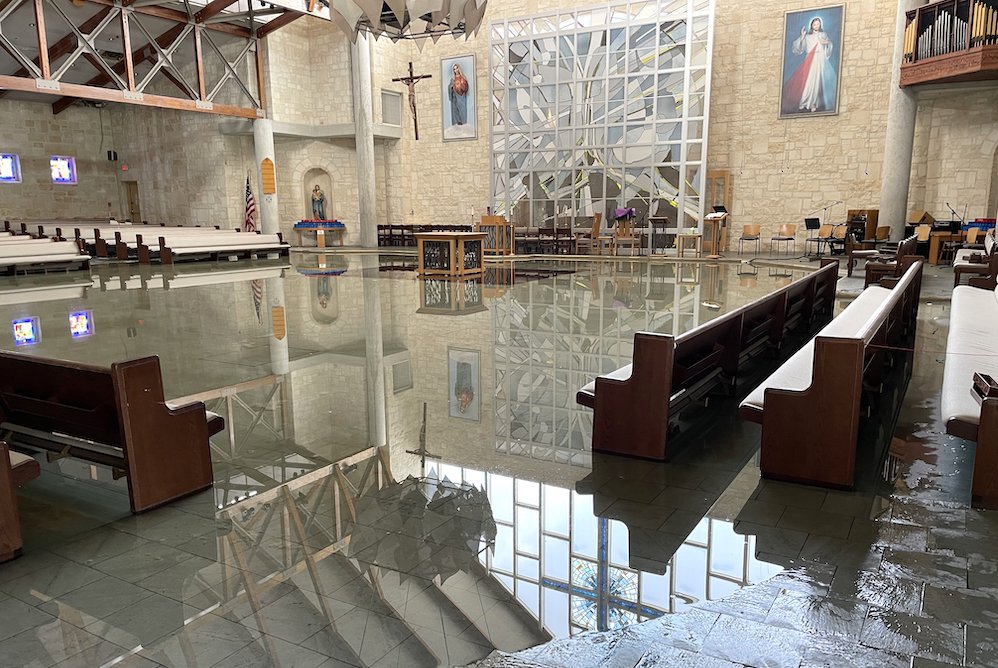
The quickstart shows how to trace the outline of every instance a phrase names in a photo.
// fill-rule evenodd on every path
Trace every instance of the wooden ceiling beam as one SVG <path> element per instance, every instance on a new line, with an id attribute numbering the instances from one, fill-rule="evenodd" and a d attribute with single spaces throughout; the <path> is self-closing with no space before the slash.
<path id="1" fill-rule="evenodd" d="M 195 22 L 202 23 L 208 19 L 215 16 L 220 13 L 225 9 L 235 3 L 238 0 L 212 0 L 195 14 Z"/>
<path id="2" fill-rule="evenodd" d="M 0 88 L 38 94 L 65 95 L 72 100 L 80 98 L 160 108 L 207 113 L 253 119 L 259 117 L 259 111 L 254 108 L 241 107 L 214 103 L 205 105 L 197 101 L 150 94 L 140 96 L 126 97 L 124 91 L 79 84 L 59 83 L 60 90 L 56 91 L 38 88 L 34 79 L 4 75 L 0 75 Z"/>
<path id="3" fill-rule="evenodd" d="M 190 17 L 184 12 L 163 6 L 151 5 L 131 8 L 134 13 L 168 20 L 183 24 L 191 22 Z M 246 27 L 228 23 L 214 23 L 203 26 L 207 29 L 228 34 L 246 39 L 251 38 L 251 31 Z M 86 0 L 91 3 L 109 6 L 114 6 L 114 0 Z"/>
<path id="4" fill-rule="evenodd" d="M 155 39 L 160 48 L 167 48 L 176 40 L 187 26 L 183 24 L 178 24 Z M 133 69 L 157 53 L 149 44 L 132 52 L 132 65 Z M 111 77 L 104 72 L 100 72 L 86 83 L 86 87 L 101 88 L 111 82 Z M 60 98 L 53 103 L 53 114 L 59 114 L 75 102 L 75 98 L 71 96 L 65 96 Z M 119 74 L 127 74 L 126 60 L 124 59 L 113 66 L 112 70 Z M 181 87 L 182 91 L 187 95 L 186 90 Z"/>
<path id="5" fill-rule="evenodd" d="M 290 11 L 285 12 L 257 29 L 257 37 L 262 38 L 271 33 L 306 15 L 302 13 Z"/>

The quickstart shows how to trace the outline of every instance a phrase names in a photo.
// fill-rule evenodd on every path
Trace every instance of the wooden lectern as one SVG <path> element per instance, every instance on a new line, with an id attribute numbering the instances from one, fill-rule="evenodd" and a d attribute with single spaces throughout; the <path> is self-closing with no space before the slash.
<path id="1" fill-rule="evenodd" d="M 706 257 L 709 259 L 717 259 L 722 258 L 720 254 L 723 236 L 723 230 L 726 221 L 729 215 L 727 211 L 716 211 L 708 214 L 704 217 L 705 227 L 711 226 L 708 236 L 711 245 L 710 250 L 710 254 Z"/>
<path id="2" fill-rule="evenodd" d="M 930 225 L 935 222 L 935 218 L 929 213 L 923 210 L 916 210 L 909 213 L 906 219 L 906 225 L 916 226 L 926 224 Z"/>

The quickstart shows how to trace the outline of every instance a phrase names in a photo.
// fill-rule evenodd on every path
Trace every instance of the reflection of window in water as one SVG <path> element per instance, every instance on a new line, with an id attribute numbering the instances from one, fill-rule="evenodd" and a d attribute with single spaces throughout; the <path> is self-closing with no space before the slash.
<path id="1" fill-rule="evenodd" d="M 703 517 L 669 559 L 662 574 L 630 568 L 629 530 L 623 522 L 600 517 L 593 512 L 592 498 L 561 487 L 434 462 L 427 464 L 426 476 L 485 487 L 497 526 L 495 551 L 482 550 L 479 561 L 556 637 L 565 637 L 587 630 L 605 630 L 681 611 L 697 601 L 719 599 L 745 586 L 766 580 L 780 572 L 782 567 L 755 559 L 756 537 L 735 533 L 733 522 Z"/>

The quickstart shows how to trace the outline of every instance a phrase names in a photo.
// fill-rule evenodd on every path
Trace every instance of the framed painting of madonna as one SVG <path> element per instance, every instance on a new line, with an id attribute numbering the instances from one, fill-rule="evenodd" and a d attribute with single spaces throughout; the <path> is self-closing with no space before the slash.
<path id="1" fill-rule="evenodd" d="M 456 57 L 443 58 L 441 62 L 441 96 L 443 141 L 477 139 L 477 93 L 474 54 Z"/>
<path id="2" fill-rule="evenodd" d="M 780 110 L 780 118 L 792 118 L 838 114 L 843 44 L 844 4 L 827 7 L 786 13 L 784 26 Z"/>

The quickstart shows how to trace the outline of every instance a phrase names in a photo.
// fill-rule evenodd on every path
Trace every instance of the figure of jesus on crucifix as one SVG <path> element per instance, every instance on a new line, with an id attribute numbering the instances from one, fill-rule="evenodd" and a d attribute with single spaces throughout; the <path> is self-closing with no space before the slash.
<path id="1" fill-rule="evenodd" d="M 417 111 L 415 86 L 420 80 L 432 78 L 432 75 L 415 75 L 414 72 L 413 64 L 410 60 L 409 65 L 409 75 L 406 77 L 393 78 L 392 81 L 404 83 L 408 89 L 408 99 L 410 108 L 414 123 L 415 139 L 418 140 L 419 136 Z"/>

